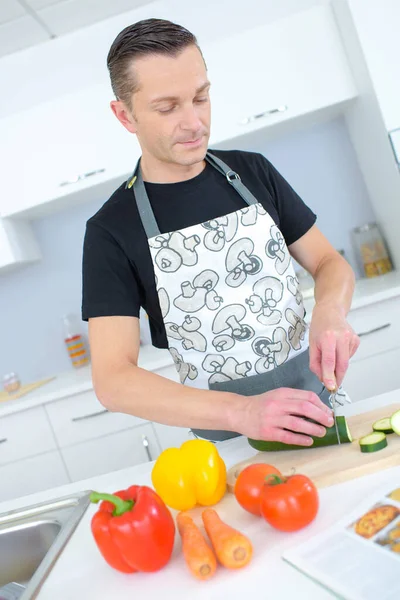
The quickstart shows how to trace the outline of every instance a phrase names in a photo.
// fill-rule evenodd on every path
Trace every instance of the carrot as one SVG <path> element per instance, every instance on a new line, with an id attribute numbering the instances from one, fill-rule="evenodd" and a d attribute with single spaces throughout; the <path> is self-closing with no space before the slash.
<path id="1" fill-rule="evenodd" d="M 216 557 L 212 549 L 208 544 L 204 536 L 191 517 L 183 512 L 177 514 L 177 525 L 182 541 L 182 548 L 184 557 L 187 565 L 190 571 L 197 579 L 204 580 L 210 579 L 216 573 L 217 564 Z"/>
<path id="2" fill-rule="evenodd" d="M 202 517 L 204 525 L 218 559 L 221 564 L 227 568 L 234 569 L 240 568 L 246 566 L 250 561 L 252 556 L 253 550 L 251 542 L 246 536 L 221 520 L 217 512 L 211 508 L 207 508 L 202 513 Z"/>

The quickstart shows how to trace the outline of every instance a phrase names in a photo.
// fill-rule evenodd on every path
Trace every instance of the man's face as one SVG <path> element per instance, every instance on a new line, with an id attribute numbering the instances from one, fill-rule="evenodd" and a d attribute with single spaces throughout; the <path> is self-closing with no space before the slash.
<path id="1" fill-rule="evenodd" d="M 193 45 L 184 49 L 175 57 L 159 55 L 149 56 L 135 60 L 134 65 L 135 74 L 139 89 L 132 95 L 132 111 L 129 119 L 131 126 L 130 131 L 136 133 L 143 153 L 148 153 L 160 161 L 182 165 L 191 165 L 202 161 L 207 150 L 210 128 L 210 112 L 209 85 L 204 61 L 197 47 Z"/>

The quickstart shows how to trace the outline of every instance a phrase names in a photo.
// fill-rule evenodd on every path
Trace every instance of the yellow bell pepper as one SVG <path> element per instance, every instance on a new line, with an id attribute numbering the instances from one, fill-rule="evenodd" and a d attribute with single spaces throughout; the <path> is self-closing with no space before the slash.
<path id="1" fill-rule="evenodd" d="M 226 491 L 226 465 L 220 456 L 216 447 L 212 442 L 196 439 L 184 442 L 179 448 L 172 447 L 165 450 L 160 454 L 152 470 L 152 483 L 157 493 L 168 506 L 177 510 L 189 510 L 198 504 L 204 506 L 213 505 L 220 501 Z"/>

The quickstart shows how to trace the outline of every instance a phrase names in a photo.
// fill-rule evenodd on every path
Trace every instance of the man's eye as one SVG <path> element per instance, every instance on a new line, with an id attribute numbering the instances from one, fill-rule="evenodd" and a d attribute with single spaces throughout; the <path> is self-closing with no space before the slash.
<path id="1" fill-rule="evenodd" d="M 166 114 L 171 113 L 174 109 L 175 108 L 173 105 L 172 107 L 164 108 L 162 108 L 158 109 L 158 112 L 162 114 Z"/>
<path id="2" fill-rule="evenodd" d="M 199 103 L 203 103 L 208 101 L 208 96 L 203 96 L 205 97 L 199 97 L 194 100 Z"/>

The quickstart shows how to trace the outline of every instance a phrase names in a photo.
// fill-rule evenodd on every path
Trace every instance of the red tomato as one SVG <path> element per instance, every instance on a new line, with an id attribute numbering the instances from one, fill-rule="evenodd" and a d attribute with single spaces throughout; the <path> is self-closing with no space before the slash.
<path id="1" fill-rule="evenodd" d="M 319 498 L 317 489 L 313 483 L 308 477 L 299 474 L 283 478 L 285 477 L 272 478 L 263 486 L 260 499 L 260 506 L 261 514 L 268 523 L 273 527 L 285 532 L 296 531 L 310 524 L 316 517 L 319 507 Z"/>
<path id="2" fill-rule="evenodd" d="M 261 516 L 260 503 L 260 497 L 261 491 L 268 475 L 272 474 L 281 475 L 281 474 L 273 465 L 259 463 L 261 464 L 252 464 L 244 468 L 239 475 L 236 481 L 234 491 L 235 496 L 239 504 L 247 511 L 257 516 Z"/>

